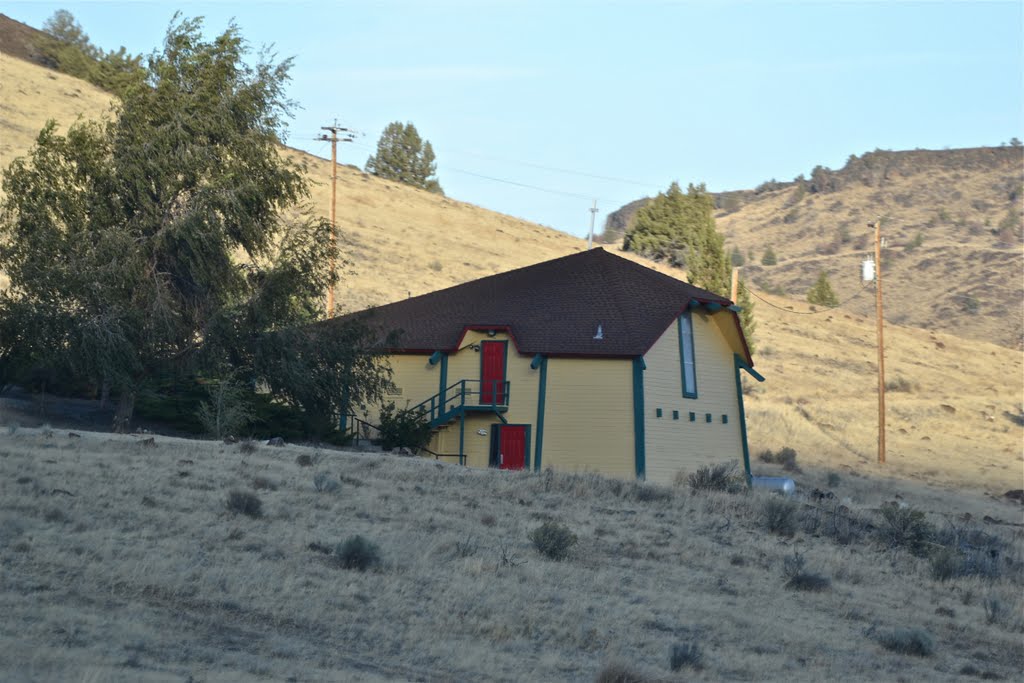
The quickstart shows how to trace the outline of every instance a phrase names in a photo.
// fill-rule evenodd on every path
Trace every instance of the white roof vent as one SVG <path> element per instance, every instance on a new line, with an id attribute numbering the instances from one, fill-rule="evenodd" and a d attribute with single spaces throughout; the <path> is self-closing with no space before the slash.
<path id="1" fill-rule="evenodd" d="M 600 323 L 597 328 L 597 332 L 593 338 L 595 340 L 603 340 L 603 331 L 602 326 Z"/>

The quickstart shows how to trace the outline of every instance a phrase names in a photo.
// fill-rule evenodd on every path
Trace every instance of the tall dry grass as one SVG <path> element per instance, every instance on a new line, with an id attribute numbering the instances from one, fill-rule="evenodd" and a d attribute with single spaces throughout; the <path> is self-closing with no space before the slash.
<path id="1" fill-rule="evenodd" d="M 651 681 L 683 676 L 688 680 L 948 680 L 964 672 L 1012 678 L 1022 670 L 1020 536 L 1010 527 L 983 525 L 1009 545 L 1000 578 L 931 579 L 929 560 L 876 542 L 867 530 L 846 545 L 802 522 L 793 536 L 768 533 L 762 523 L 763 495 L 697 494 L 581 475 L 537 474 L 476 470 L 426 460 L 263 446 L 247 454 L 237 445 L 156 437 L 152 443 L 137 437 L 19 428 L 0 434 L 0 607 L 0 677 L 6 680 L 421 680 L 593 680 L 612 663 Z M 962 523 L 960 509 L 984 507 L 991 516 L 1020 518 L 1020 509 L 965 494 L 941 492 L 941 506 L 917 495 L 927 489 L 845 476 L 833 489 L 853 516 L 878 523 L 876 507 L 899 491 L 905 503 L 922 507 L 930 524 Z M 564 561 L 547 560 L 535 549 L 529 535 L 546 521 L 557 521 L 579 538 Z M 377 546 L 380 564 L 365 571 L 344 569 L 335 557 L 337 545 L 358 535 Z M 928 657 L 887 649 L 885 638 L 902 629 L 921 629 L 934 645 Z M 829 580 L 825 590 L 787 590 L 794 553 L 802 558 L 801 570 Z M 236 513 L 226 504 L 231 491 L 249 491 L 262 501 L 259 518 Z M 802 489 L 821 483 L 825 474 L 804 464 Z M 313 485 L 317 472 L 325 472 L 340 485 L 332 492 Z M 699 669 L 678 653 L 699 651 Z M 296 465 L 298 454 L 310 455 L 314 468 Z M 811 501 L 799 501 L 800 520 Z"/>

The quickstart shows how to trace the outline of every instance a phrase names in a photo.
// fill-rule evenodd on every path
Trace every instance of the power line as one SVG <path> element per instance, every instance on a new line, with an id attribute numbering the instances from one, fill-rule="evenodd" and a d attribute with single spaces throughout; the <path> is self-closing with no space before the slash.
<path id="1" fill-rule="evenodd" d="M 822 310 L 806 312 L 796 311 L 779 306 L 761 297 L 752 289 L 748 287 L 747 291 L 751 293 L 755 298 L 772 307 L 784 312 L 796 315 L 816 315 L 831 312 L 843 307 L 852 301 L 870 287 L 866 283 L 860 290 L 837 306 L 827 308 Z"/>

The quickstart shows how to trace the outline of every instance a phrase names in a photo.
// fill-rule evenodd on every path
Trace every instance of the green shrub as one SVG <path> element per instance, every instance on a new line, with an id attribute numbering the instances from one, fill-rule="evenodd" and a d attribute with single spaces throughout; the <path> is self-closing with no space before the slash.
<path id="1" fill-rule="evenodd" d="M 413 449 L 423 448 L 430 442 L 432 428 L 424 415 L 418 412 L 409 410 L 397 410 L 393 401 L 380 407 L 379 427 L 381 447 L 386 451 L 402 447 Z"/>
<path id="2" fill-rule="evenodd" d="M 934 651 L 934 641 L 930 633 L 923 629 L 916 628 L 912 629 L 900 628 L 879 633 L 876 637 L 877 642 L 888 650 L 898 653 L 923 657 L 932 655 Z"/>
<path id="3" fill-rule="evenodd" d="M 335 548 L 335 561 L 340 568 L 351 569 L 364 572 L 380 565 L 381 561 L 379 547 L 360 535 L 356 535 L 349 538 Z"/>
<path id="4" fill-rule="evenodd" d="M 831 488 L 835 488 L 839 486 L 841 482 L 840 474 L 833 472 L 829 472 L 827 476 L 827 485 Z"/>
<path id="5" fill-rule="evenodd" d="M 554 521 L 548 521 L 529 532 L 529 538 L 540 553 L 551 560 L 561 561 L 567 558 L 572 548 L 578 541 L 578 537 L 566 527 Z"/>
<path id="6" fill-rule="evenodd" d="M 795 534 L 797 527 L 797 507 L 796 503 L 788 499 L 777 496 L 771 496 L 764 499 L 760 511 L 761 523 L 764 528 L 771 533 L 783 536 L 791 536 Z"/>
<path id="7" fill-rule="evenodd" d="M 243 491 L 236 490 L 229 493 L 226 503 L 228 510 L 235 514 L 243 514 L 252 518 L 258 518 L 262 516 L 262 501 L 254 494 Z"/>
<path id="8" fill-rule="evenodd" d="M 736 473 L 736 463 L 727 463 L 711 466 L 705 466 L 690 474 L 687 479 L 691 492 L 696 493 L 702 491 L 720 491 L 730 493 L 737 493 L 745 488 L 745 481 L 743 475 Z"/>
<path id="9" fill-rule="evenodd" d="M 765 249 L 761 259 L 761 264 L 765 266 L 772 266 L 777 265 L 778 261 L 777 257 L 774 251 L 770 245 Z"/>

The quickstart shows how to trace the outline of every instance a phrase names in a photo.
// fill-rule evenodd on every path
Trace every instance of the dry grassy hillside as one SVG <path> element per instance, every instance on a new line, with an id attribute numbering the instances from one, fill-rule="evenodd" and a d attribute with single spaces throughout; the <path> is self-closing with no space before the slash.
<path id="1" fill-rule="evenodd" d="M 881 215 L 887 246 L 882 257 L 889 302 L 888 321 L 937 330 L 1020 349 L 1024 319 L 1024 254 L 1020 228 L 1024 193 L 1024 158 L 1018 148 L 995 149 L 896 153 L 916 156 L 899 171 L 878 176 L 872 185 L 853 179 L 834 192 L 804 193 L 797 186 L 763 194 L 733 213 L 718 215 L 718 225 L 728 241 L 751 255 L 748 277 L 763 289 L 783 290 L 795 298 L 803 298 L 820 270 L 825 269 L 841 299 L 860 289 L 859 263 L 873 248 L 873 233 L 865 224 Z M 780 259 L 777 266 L 760 266 L 761 255 L 770 244 Z M 864 315 L 873 311 L 873 302 L 867 297 L 850 305 L 850 310 Z"/>
<path id="2" fill-rule="evenodd" d="M 907 484 L 843 475 L 828 486 L 843 503 L 657 488 L 584 476 L 475 470 L 426 460 L 327 451 L 19 428 L 0 435 L 0 673 L 2 680 L 169 681 L 342 681 L 425 680 L 562 681 L 627 680 L 933 681 L 1014 678 L 1024 666 L 1021 642 L 1021 544 L 1012 527 L 979 520 L 1019 516 L 1019 507 Z M 568 547 L 564 562 L 545 557 L 529 535 L 549 520 L 565 526 L 579 540 Z M 802 489 L 827 485 L 823 471 L 799 475 Z M 899 495 L 910 509 L 883 514 L 879 505 Z M 378 549 L 347 543 L 357 534 Z"/>

